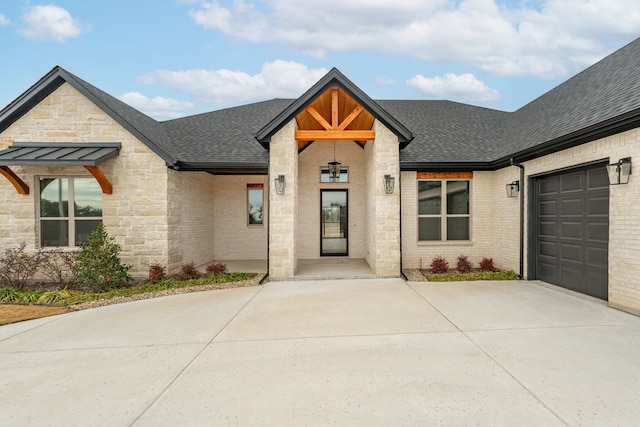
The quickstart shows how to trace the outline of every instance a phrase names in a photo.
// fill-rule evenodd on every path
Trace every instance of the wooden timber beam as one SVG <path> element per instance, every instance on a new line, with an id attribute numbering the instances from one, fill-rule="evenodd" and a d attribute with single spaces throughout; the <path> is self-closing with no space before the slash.
<path id="1" fill-rule="evenodd" d="M 332 91 L 331 95 L 332 99 L 332 123 L 331 121 L 332 129 L 334 130 L 338 129 L 339 123 L 339 116 L 338 112 L 339 108 L 339 91 L 337 88 L 333 88 Z"/>
<path id="2" fill-rule="evenodd" d="M 106 177 L 100 168 L 96 166 L 84 166 L 86 170 L 90 172 L 98 182 L 102 190 L 103 194 L 112 194 L 113 190 L 112 185 Z"/>
<path id="3" fill-rule="evenodd" d="M 337 130 L 345 130 L 358 116 L 363 110 L 362 106 L 357 106 L 350 114 L 350 115 L 346 117 L 344 121 L 339 125 Z"/>
<path id="4" fill-rule="evenodd" d="M 326 120 L 314 107 L 310 106 L 306 108 L 306 112 L 310 114 L 324 129 L 329 130 L 335 130 L 332 127 Z"/>
<path id="5" fill-rule="evenodd" d="M 0 166 L 0 174 L 4 175 L 11 183 L 16 189 L 19 194 L 25 195 L 29 195 L 29 188 L 27 184 L 20 178 L 7 166 Z"/>
<path id="6" fill-rule="evenodd" d="M 346 140 L 363 141 L 375 139 L 375 130 L 344 130 L 340 131 L 316 130 L 297 130 L 295 133 L 295 139 L 304 141 L 319 140 Z"/>

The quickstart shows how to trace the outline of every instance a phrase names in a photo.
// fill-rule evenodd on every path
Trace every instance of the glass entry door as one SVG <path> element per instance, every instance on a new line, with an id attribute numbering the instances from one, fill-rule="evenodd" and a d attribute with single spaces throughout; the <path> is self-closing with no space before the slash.
<path id="1" fill-rule="evenodd" d="M 321 248 L 320 252 L 321 256 L 348 256 L 348 190 L 321 190 Z"/>

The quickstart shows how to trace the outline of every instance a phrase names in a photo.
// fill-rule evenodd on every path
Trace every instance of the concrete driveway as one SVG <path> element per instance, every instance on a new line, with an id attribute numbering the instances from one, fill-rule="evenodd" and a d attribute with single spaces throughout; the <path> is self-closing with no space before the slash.
<path id="1" fill-rule="evenodd" d="M 99 308 L 0 327 L 0 426 L 85 425 L 135 426 L 176 425 L 437 425 L 634 426 L 640 421 L 640 318 L 611 309 L 598 300 L 572 295 L 536 282 L 407 283 L 396 279 L 269 283 L 265 286 L 180 295 Z"/>

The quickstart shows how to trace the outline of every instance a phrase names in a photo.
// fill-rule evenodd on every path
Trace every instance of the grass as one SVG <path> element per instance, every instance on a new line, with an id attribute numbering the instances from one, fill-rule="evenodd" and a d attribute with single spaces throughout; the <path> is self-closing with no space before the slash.
<path id="1" fill-rule="evenodd" d="M 520 280 L 518 273 L 510 270 L 504 270 L 506 271 L 492 272 L 481 272 L 459 273 L 427 274 L 426 276 L 429 282 L 444 282 L 467 281 L 481 281 L 488 280 L 486 281 L 497 280 Z"/>
<path id="2" fill-rule="evenodd" d="M 246 280 L 254 276 L 254 273 L 230 273 L 228 274 L 220 274 L 189 280 L 175 280 L 171 279 L 160 281 L 156 283 L 148 283 L 127 287 L 120 288 L 98 293 L 67 289 L 55 290 L 23 290 L 11 288 L 0 288 L 0 303 L 27 304 L 40 304 L 58 307 L 63 307 L 92 301 L 131 296 L 170 289 L 184 288 L 197 286 Z"/>

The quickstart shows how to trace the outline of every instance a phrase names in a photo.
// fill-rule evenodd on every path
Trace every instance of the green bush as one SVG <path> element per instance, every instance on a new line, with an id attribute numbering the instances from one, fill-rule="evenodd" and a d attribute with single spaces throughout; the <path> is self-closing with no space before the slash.
<path id="1" fill-rule="evenodd" d="M 102 224 L 99 224 L 97 228 L 88 236 L 88 243 L 84 243 L 80 245 L 81 251 L 76 257 L 77 280 L 79 284 L 85 285 L 95 291 L 104 291 L 122 286 L 133 279 L 128 274 L 130 266 L 123 264 L 119 257 L 120 248 L 114 238 L 110 237 Z"/>

